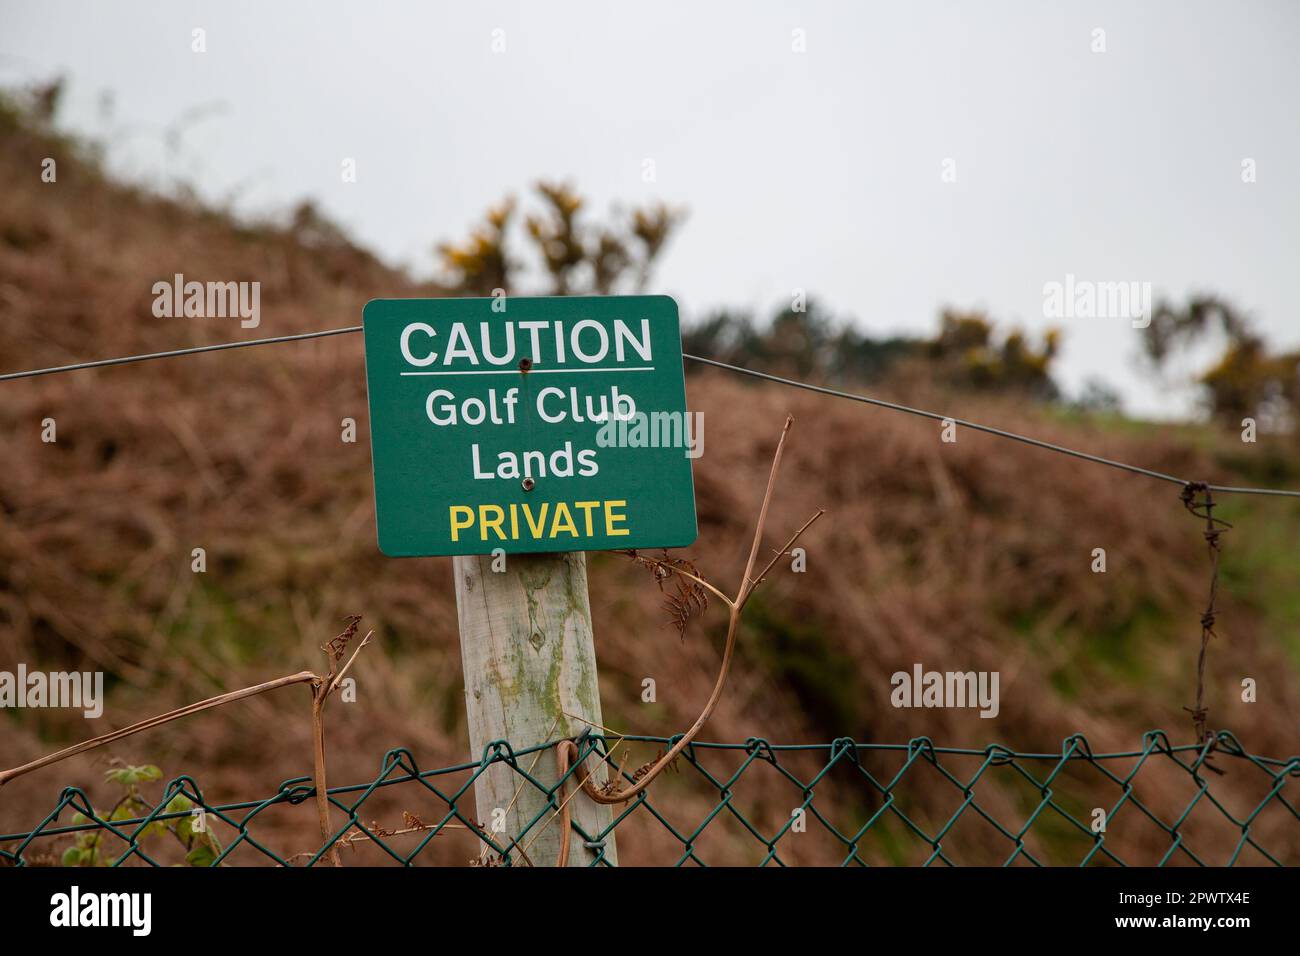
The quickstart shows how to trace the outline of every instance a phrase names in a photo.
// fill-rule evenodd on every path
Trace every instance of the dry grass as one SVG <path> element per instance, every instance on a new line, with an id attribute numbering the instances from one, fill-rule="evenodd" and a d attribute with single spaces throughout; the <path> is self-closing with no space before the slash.
<path id="1" fill-rule="evenodd" d="M 747 611 L 733 682 L 703 736 L 713 740 L 825 741 L 837 736 L 894 743 L 925 734 L 943 745 L 1057 750 L 1064 735 L 1083 731 L 1095 750 L 1130 749 L 1153 726 L 1186 743 L 1207 566 L 1198 527 L 1177 502 L 1178 489 L 971 433 L 941 445 L 935 423 L 693 371 L 687 393 L 706 419 L 706 455 L 695 465 L 701 539 L 689 555 L 713 581 L 739 577 L 778 422 L 789 411 L 796 421 L 769 525 L 778 541 L 818 506 L 829 514 L 807 534 L 808 572 L 776 574 Z M 346 613 L 362 613 L 379 641 L 358 666 L 359 700 L 328 715 L 331 782 L 372 779 L 384 750 L 407 745 L 425 768 L 466 759 L 461 676 L 449 561 L 385 559 L 376 551 L 360 337 L 343 337 L 3 384 L 0 406 L 0 668 L 103 669 L 112 676 L 105 724 L 116 726 L 190 701 L 308 667 Z M 10 130 L 0 152 L 5 193 L 0 222 L 0 364 L 6 370 L 357 323 L 367 298 L 429 293 L 345 243 L 308 244 L 288 230 L 236 228 L 219 216 L 108 185 L 84 165 L 62 163 L 57 186 L 38 182 L 42 139 Z M 625 732 L 673 734 L 691 722 L 714 680 L 725 613 L 714 608 L 679 641 L 648 575 L 622 557 L 591 557 L 592 601 L 607 721 Z M 196 776 L 213 802 L 270 794 L 282 779 L 310 773 L 309 693 L 255 699 L 129 740 L 116 754 Z M 1222 596 L 1219 640 L 1211 650 L 1210 725 L 1231 728 L 1253 751 L 1282 756 L 1295 751 L 1300 677 L 1258 608 L 1230 591 Z M 1229 477 L 1204 450 L 1180 438 L 1063 424 L 1013 403 L 962 399 L 962 414 L 1165 470 L 1212 479 Z M 962 710 L 896 710 L 889 705 L 890 675 L 917 662 L 938 670 L 1000 670 L 1002 713 L 991 721 Z M 153 319 L 150 286 L 178 271 L 196 278 L 260 280 L 263 327 L 242 331 L 235 320 Z M 107 755 L 85 756 L 5 787 L 0 832 L 37 822 L 65 784 L 98 790 Z M 46 710 L 1 715 L 0 764 L 11 766 L 88 735 L 80 717 Z M 279 813 L 280 842 L 289 853 L 313 845 L 313 810 L 306 805 Z M 619 832 L 626 862 L 650 862 L 660 846 L 652 824 L 638 819 Z M 686 774 L 655 784 L 672 790 L 674 813 L 687 820 L 707 805 Z M 1006 854 L 1002 841 L 975 829 L 953 833 L 954 852 Z M 1263 820 L 1265 845 L 1300 860 L 1296 826 Z M 790 808 L 765 799 L 757 776 L 742 798 L 760 819 L 784 819 Z M 983 805 L 1014 820 L 1024 804 L 1011 788 L 990 790 Z M 912 792 L 922 817 L 941 820 L 952 794 Z M 449 839 L 431 847 L 429 862 L 463 863 L 474 851 Z M 738 842 L 713 839 L 712 859 L 739 863 L 750 855 Z M 1132 836 L 1138 855 L 1159 856 L 1168 841 L 1156 831 Z M 1244 675 L 1261 681 L 1261 703 L 1242 705 L 1232 690 Z M 1241 774 L 1214 781 L 1229 800 L 1246 798 Z M 854 817 L 846 789 L 832 784 L 823 800 Z M 386 825 L 424 809 L 390 800 Z M 1234 840 L 1206 823 L 1199 834 L 1222 851 Z M 1089 573 L 1092 548 L 1108 550 L 1108 574 Z M 191 548 L 207 549 L 208 573 L 190 573 Z M 640 703 L 641 680 L 656 678 L 659 703 Z M 357 419 L 358 443 L 340 442 L 342 418 Z M 43 418 L 57 419 L 58 443 L 40 442 Z M 1228 534 L 1225 549 L 1250 549 L 1250 539 Z M 948 408 L 952 397 L 909 395 Z"/>

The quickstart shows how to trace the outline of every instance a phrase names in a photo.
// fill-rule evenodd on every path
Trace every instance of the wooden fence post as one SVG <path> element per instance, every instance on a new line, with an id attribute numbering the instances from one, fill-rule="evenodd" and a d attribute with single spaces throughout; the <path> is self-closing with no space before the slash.
<path id="1" fill-rule="evenodd" d="M 599 734 L 602 718 L 588 594 L 585 553 L 572 552 L 560 554 L 523 554 L 495 559 L 505 562 L 505 570 L 494 571 L 492 555 L 454 557 L 454 572 L 472 760 L 480 760 L 486 743 L 506 739 L 516 751 L 559 738 L 579 735 L 590 726 Z M 477 779 L 475 789 L 478 820 L 498 845 L 507 845 L 548 803 L 543 793 L 504 764 L 495 764 Z M 558 815 L 550 811 L 519 841 L 534 866 L 556 866 L 562 833 Z M 593 837 L 611 822 L 611 808 L 594 803 L 571 784 L 568 789 L 573 822 Z M 550 787 L 559 779 L 554 748 L 520 758 L 520 767 Z M 595 857 L 576 832 L 572 832 L 569 865 L 589 865 Z M 617 864 L 613 834 L 605 838 L 604 859 Z M 605 783 L 605 767 L 588 760 L 597 784 Z M 528 865 L 516 849 L 510 854 L 515 865 Z"/>

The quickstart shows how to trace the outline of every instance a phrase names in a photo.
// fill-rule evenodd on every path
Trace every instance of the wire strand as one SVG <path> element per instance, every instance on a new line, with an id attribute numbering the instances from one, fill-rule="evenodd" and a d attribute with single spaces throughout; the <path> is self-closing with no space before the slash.
<path id="1" fill-rule="evenodd" d="M 362 331 L 362 326 L 349 327 L 267 338 L 240 341 L 129 356 L 83 362 L 53 367 L 0 374 L 0 381 L 7 381 L 87 369 L 114 366 L 208 352 L 297 341 L 358 332 Z"/>
<path id="2" fill-rule="evenodd" d="M 961 426 L 1091 462 L 1185 486 L 1189 480 L 1149 469 L 1080 451 L 1039 439 L 971 421 L 880 399 L 798 381 L 698 356 L 684 355 L 687 359 L 752 377 L 821 394 L 871 405 L 939 421 L 950 421 Z M 1300 491 L 1244 487 L 1232 487 L 1207 484 L 1208 488 L 1217 492 L 1300 497 Z"/>
<path id="3" fill-rule="evenodd" d="M 868 396 L 804 382 L 691 354 L 683 354 L 686 360 L 798 389 L 943 422 L 950 421 L 960 426 L 1035 447 L 1135 474 L 1185 486 L 1187 479 L 1081 451 L 1043 440 L 972 421 Z M 95 368 L 114 366 L 201 353 L 313 339 L 362 332 L 362 325 L 327 330 L 172 350 L 0 374 L 0 382 Z M 1205 487 L 1214 492 L 1300 498 L 1300 490 L 1215 485 L 1206 483 Z"/>

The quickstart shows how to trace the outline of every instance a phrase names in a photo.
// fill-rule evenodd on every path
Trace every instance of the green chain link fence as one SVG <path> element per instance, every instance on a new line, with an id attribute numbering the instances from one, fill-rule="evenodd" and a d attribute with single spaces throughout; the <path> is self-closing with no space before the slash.
<path id="1" fill-rule="evenodd" d="M 1300 782 L 1300 757 L 1277 759 L 1250 754 L 1225 731 L 1204 746 L 1171 744 L 1163 730 L 1146 732 L 1139 751 L 1095 754 L 1080 734 L 1064 739 L 1060 753 L 1018 753 L 996 744 L 981 750 L 935 747 L 927 737 L 898 745 L 861 743 L 845 738 L 818 745 L 776 745 L 755 737 L 741 744 L 693 743 L 678 759 L 677 774 L 667 774 L 615 812 L 606 831 L 588 834 L 575 824 L 572 838 L 595 850 L 595 865 L 606 864 L 604 842 L 617 829 L 620 861 L 625 864 L 706 864 L 1109 865 L 1293 865 L 1300 861 L 1300 817 L 1294 801 Z M 170 780 L 149 813 L 116 820 L 97 813 L 83 789 L 65 788 L 53 810 L 31 832 L 0 834 L 0 865 L 57 865 L 68 841 L 94 846 L 99 865 L 163 865 L 172 861 L 171 841 L 152 839 L 204 810 L 213 851 L 203 864 L 312 865 L 329 861 L 330 847 L 338 846 L 358 863 L 521 865 L 532 833 L 556 820 L 560 787 L 544 783 L 533 770 L 553 757 L 554 742 L 518 751 L 502 740 L 487 747 L 480 762 L 421 771 L 408 749 L 389 750 L 371 782 L 329 789 L 330 802 L 346 818 L 324 845 L 297 854 L 271 846 L 319 835 L 311 777 L 292 778 L 264 800 L 214 805 L 189 775 Z M 522 787 L 533 787 L 549 801 L 517 834 L 490 833 L 474 818 L 473 782 L 495 763 L 510 767 Z M 582 758 L 605 759 L 613 746 L 669 747 L 677 738 L 588 736 L 579 740 Z M 386 828 L 362 818 L 365 813 L 401 815 L 403 825 Z"/>

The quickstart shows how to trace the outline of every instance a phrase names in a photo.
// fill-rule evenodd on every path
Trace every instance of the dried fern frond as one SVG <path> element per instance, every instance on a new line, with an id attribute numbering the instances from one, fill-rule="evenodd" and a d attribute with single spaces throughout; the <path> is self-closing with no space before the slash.
<path id="1" fill-rule="evenodd" d="M 690 620 L 702 614 L 709 605 L 709 590 L 697 581 L 677 572 L 685 572 L 695 578 L 703 577 L 695 563 L 688 558 L 671 556 L 665 548 L 661 557 L 651 557 L 634 550 L 623 552 L 635 562 L 651 571 L 660 590 L 665 594 L 664 609 L 668 612 L 669 621 L 683 640 Z M 664 585 L 670 581 L 674 584 L 671 591 Z"/>
<path id="2" fill-rule="evenodd" d="M 344 619 L 347 623 L 344 631 L 329 641 L 322 649 L 328 653 L 335 662 L 341 660 L 351 640 L 356 634 L 361 620 L 361 615 L 349 615 Z"/>

